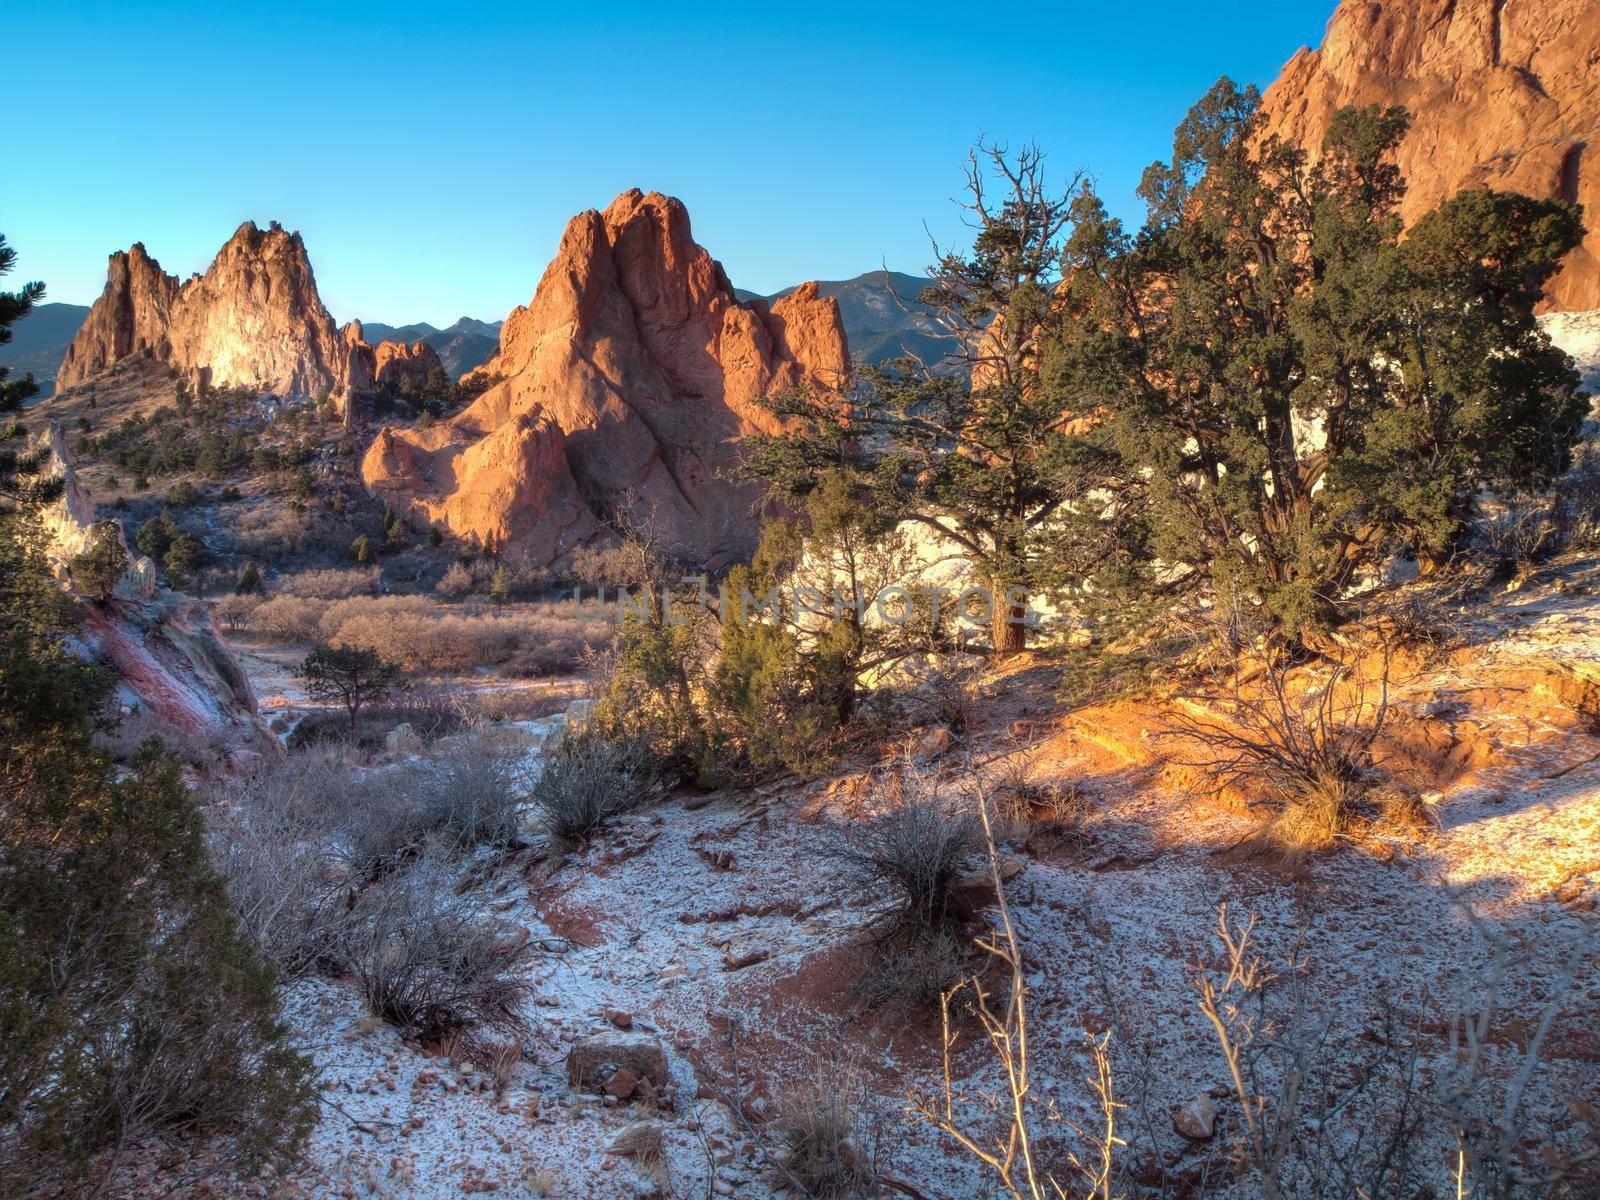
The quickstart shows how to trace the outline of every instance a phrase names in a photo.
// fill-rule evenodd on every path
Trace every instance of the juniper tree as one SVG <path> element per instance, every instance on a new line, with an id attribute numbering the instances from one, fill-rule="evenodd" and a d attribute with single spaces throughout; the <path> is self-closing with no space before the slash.
<path id="1" fill-rule="evenodd" d="M 16 448 L 24 436 L 23 427 L 10 415 L 19 411 L 26 400 L 38 393 L 38 387 L 31 373 L 12 380 L 9 368 L 0 365 L 0 505 L 19 501 L 52 499 L 59 494 L 60 483 L 41 480 L 38 476 L 47 456 L 43 450 L 23 451 Z M 44 283 L 34 280 L 15 292 L 0 292 L 0 346 L 12 341 L 11 325 L 28 314 L 45 295 Z M 16 251 L 6 243 L 5 235 L 0 234 L 0 276 L 10 273 L 16 262 Z"/>
<path id="2" fill-rule="evenodd" d="M 1489 192 L 1463 193 L 1427 216 L 1402 241 L 1398 207 L 1405 186 L 1390 154 L 1408 127 L 1403 109 L 1345 109 L 1336 115 L 1315 162 L 1300 148 L 1259 134 L 1257 93 L 1223 80 L 1191 111 L 1176 132 L 1172 160 L 1149 167 L 1140 186 L 1149 214 L 1137 234 L 1112 219 L 1089 188 L 1077 200 L 1058 320 L 1051 322 L 1042 375 L 1047 390 L 1093 418 L 1068 439 L 1059 464 L 1089 470 L 1098 489 L 1055 521 L 1057 585 L 1104 616 L 1202 594 L 1253 609 L 1289 638 L 1336 618 L 1339 599 L 1356 575 L 1404 545 L 1435 558 L 1459 535 L 1481 488 L 1546 481 L 1565 466 L 1584 410 L 1570 364 L 1532 321 L 1539 288 L 1583 233 L 1573 205 Z"/>
<path id="3" fill-rule="evenodd" d="M 1039 565 L 1041 531 L 1068 496 L 1051 462 L 1075 414 L 1063 407 L 1061 393 L 1040 386 L 1041 339 L 1054 316 L 1053 304 L 1077 178 L 1054 190 L 1041 151 L 1032 144 L 1013 156 L 997 145 L 980 143 L 968 159 L 964 208 L 975 233 L 971 248 L 938 250 L 920 303 L 945 333 L 951 351 L 939 364 L 907 359 L 884 368 L 858 371 L 846 407 L 832 397 L 796 391 L 767 401 L 776 413 L 799 420 L 797 432 L 756 440 L 751 470 L 791 497 L 805 495 L 826 468 L 848 468 L 881 514 L 923 526 L 967 556 L 995 594 L 992 645 L 999 654 L 1023 649 L 1026 631 L 1022 613 Z"/>

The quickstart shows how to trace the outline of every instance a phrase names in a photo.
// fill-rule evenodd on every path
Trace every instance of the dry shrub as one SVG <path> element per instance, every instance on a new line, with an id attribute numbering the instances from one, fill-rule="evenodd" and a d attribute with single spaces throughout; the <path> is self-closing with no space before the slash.
<path id="1" fill-rule="evenodd" d="M 452 564 L 435 585 L 435 591 L 449 598 L 458 599 L 472 593 L 475 589 L 475 582 L 473 572 L 460 562 Z"/>
<path id="2" fill-rule="evenodd" d="M 579 848 L 608 820 L 643 803 L 651 774 L 651 757 L 640 743 L 583 736 L 568 739 L 546 758 L 527 798 L 535 821 L 559 846 Z"/>
<path id="3" fill-rule="evenodd" d="M 336 941 L 344 917 L 345 895 L 340 876 L 325 854 L 325 845 L 354 787 L 350 766 L 335 752 L 316 752 L 298 756 L 216 789 L 218 801 L 209 809 L 208 842 L 212 861 L 223 876 L 242 931 L 252 938 L 281 975 L 291 979 L 326 963 Z"/>
<path id="4" fill-rule="evenodd" d="M 334 600 L 373 595 L 378 591 L 379 579 L 378 567 L 368 567 L 309 569 L 283 576 L 279 588 L 281 592 L 307 598 Z"/>
<path id="5" fill-rule="evenodd" d="M 303 645 L 315 643 L 321 639 L 321 622 L 328 603 L 324 600 L 281 594 L 269 598 L 254 609 L 247 620 L 250 631 L 274 642 Z"/>
<path id="6" fill-rule="evenodd" d="M 325 562 L 347 560 L 349 545 L 360 532 L 349 521 L 316 511 L 297 513 L 292 509 L 273 504 L 247 509 L 238 516 L 236 530 L 238 535 L 240 556 L 266 563 L 288 563 Z"/>
<path id="7" fill-rule="evenodd" d="M 585 653 L 611 636 L 609 626 L 598 615 L 577 616 L 570 607 L 555 603 L 504 610 L 463 611 L 423 596 L 395 596 L 378 598 L 356 597 L 332 603 L 321 616 L 319 631 L 322 641 L 372 650 L 412 671 L 451 673 L 495 666 L 523 676 L 569 673 L 581 667 Z"/>
<path id="8" fill-rule="evenodd" d="M 1193 697 L 1207 706 L 1200 712 L 1178 710 L 1165 716 L 1164 733 L 1183 745 L 1181 763 L 1203 769 L 1214 792 L 1237 788 L 1251 807 L 1267 812 L 1265 823 L 1250 847 L 1291 865 L 1342 840 L 1360 840 L 1384 821 L 1407 811 L 1413 817 L 1421 813 L 1419 801 L 1406 802 L 1399 784 L 1385 777 L 1372 750 L 1387 717 L 1389 653 L 1385 644 L 1376 668 L 1361 649 L 1352 649 L 1317 682 L 1287 658 L 1269 663 L 1252 682 L 1237 675 L 1229 695 Z"/>
<path id="9" fill-rule="evenodd" d="M 960 666 L 938 666 L 931 671 L 917 689 L 917 696 L 927 708 L 929 717 L 959 735 L 966 732 L 972 723 L 976 700 L 974 693 L 974 673 L 971 668 Z"/>
<path id="10" fill-rule="evenodd" d="M 455 847 L 462 849 L 484 846 L 500 849 L 511 847 L 519 843 L 521 799 L 517 781 L 522 755 L 506 740 L 477 730 L 441 754 L 434 755 L 428 765 L 433 777 L 427 784 L 438 813 L 438 827 Z"/>
<path id="11" fill-rule="evenodd" d="M 266 601 L 258 594 L 227 594 L 218 598 L 212 605 L 214 615 L 219 624 L 228 630 L 237 630 L 249 626 L 254 613 Z"/>
<path id="12" fill-rule="evenodd" d="M 523 969 L 531 950 L 518 927 L 493 917 L 473 895 L 458 895 L 454 880 L 441 863 L 425 858 L 408 870 L 388 875 L 362 892 L 345 925 L 339 949 L 341 962 L 359 987 L 372 1013 L 423 1040 L 435 1040 L 463 1030 L 485 1029 L 515 1037 L 525 1032 L 528 1022 L 522 1006 L 530 987 Z"/>
<path id="13" fill-rule="evenodd" d="M 997 841 L 1017 846 L 1027 846 L 1037 832 L 1061 835 L 1079 844 L 1086 840 L 1085 826 L 1093 803 L 1093 792 L 1077 781 L 1035 781 L 1031 775 L 1037 752 L 1030 746 L 992 760 L 980 772 L 989 800 Z"/>
<path id="14" fill-rule="evenodd" d="M 872 943 L 872 953 L 853 991 L 860 1000 L 873 1007 L 898 1001 L 907 1002 L 917 1008 L 937 1008 L 941 998 L 960 983 L 970 969 L 969 939 L 947 929 L 898 926 Z"/>
<path id="15" fill-rule="evenodd" d="M 1290 1200 L 1302 1196 L 1417 1196 L 1446 1194 L 1483 1200 L 1551 1200 L 1594 1196 L 1600 1162 L 1600 1121 L 1583 1101 L 1535 1115 L 1526 1090 L 1537 1072 L 1552 1066 L 1544 1057 L 1556 1016 L 1570 1000 L 1592 946 L 1576 945 L 1557 970 L 1540 970 L 1541 985 L 1519 1013 L 1506 1012 L 1508 994 L 1528 982 L 1529 955 L 1513 951 L 1505 932 L 1489 928 L 1469 911 L 1466 916 L 1489 944 L 1487 976 L 1470 980 L 1457 1008 L 1444 1023 L 1382 1007 L 1377 1028 L 1337 1029 L 1305 955 L 1272 962 L 1256 950 L 1255 917 L 1230 922 L 1225 906 L 1219 913 L 1220 966 L 1195 968 L 1201 1008 L 1222 1056 L 1242 1128 L 1235 1146 L 1237 1173 L 1267 1200 Z M 1448 1027 L 1449 1053 L 1440 1055 L 1429 1035 L 1417 1031 Z M 1525 1032 L 1485 1046 L 1497 1021 Z M 1448 1160 L 1422 1151 L 1429 1141 L 1453 1143 Z"/>
<path id="16" fill-rule="evenodd" d="M 982 845 L 979 820 L 965 800 L 939 791 L 937 787 L 913 776 L 882 812 L 866 821 L 848 824 L 825 848 L 854 872 L 861 887 L 879 895 L 886 889 L 895 897 L 894 925 L 932 932 L 948 922 L 953 885 Z"/>

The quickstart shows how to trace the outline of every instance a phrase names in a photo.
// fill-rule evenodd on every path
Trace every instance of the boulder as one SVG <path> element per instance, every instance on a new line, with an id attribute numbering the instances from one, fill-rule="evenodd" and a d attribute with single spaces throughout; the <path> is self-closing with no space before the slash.
<path id="1" fill-rule="evenodd" d="M 156 588 L 154 567 L 146 557 L 132 560 L 107 604 L 75 598 L 71 608 L 78 636 L 72 643 L 77 651 L 109 667 L 117 675 L 113 701 L 121 720 L 101 738 L 113 751 L 132 753 L 150 736 L 159 736 L 175 754 L 196 761 L 231 760 L 239 763 L 281 756 L 283 747 L 259 713 L 249 680 L 216 627 L 209 603 Z M 42 518 L 49 541 L 45 551 L 63 588 L 71 595 L 70 559 L 84 549 L 94 509 L 77 484 L 59 425 L 52 425 L 35 446 L 46 454 L 42 476 L 62 481 L 61 497 L 46 507 Z"/>
<path id="2" fill-rule="evenodd" d="M 1587 0 L 1342 0 L 1330 19 L 1321 48 L 1297 52 L 1262 98 L 1263 132 L 1297 142 L 1315 154 L 1336 111 L 1347 105 L 1405 105 L 1412 123 L 1396 157 L 1407 184 L 1400 215 L 1409 224 L 1461 190 L 1486 187 L 1581 203 L 1587 215 L 1588 237 L 1546 287 L 1547 305 L 1560 311 L 1600 308 L 1600 221 L 1600 149 L 1594 136 L 1600 121 L 1600 6 Z"/>
<path id="3" fill-rule="evenodd" d="M 659 1039 L 649 1032 L 611 1028 L 591 1033 L 573 1044 L 567 1056 L 568 1076 L 574 1086 L 586 1091 L 601 1092 L 624 1067 L 633 1073 L 635 1080 L 646 1079 L 659 1086 L 669 1082 L 666 1052 Z"/>
<path id="4" fill-rule="evenodd" d="M 434 370 L 443 370 L 442 364 L 434 348 L 425 342 L 404 343 L 384 340 L 374 348 L 374 382 L 380 386 L 392 385 L 403 391 L 421 390 Z"/>
<path id="5" fill-rule="evenodd" d="M 394 429 L 362 461 L 367 486 L 417 522 L 441 524 L 460 537 L 499 544 L 507 553 L 545 565 L 620 519 L 649 524 L 663 552 L 715 569 L 751 551 L 760 527 L 763 494 L 759 485 L 727 478 L 743 454 L 740 438 L 784 427 L 758 400 L 798 386 L 826 392 L 841 386 L 849 365 L 837 304 L 809 285 L 772 304 L 739 301 L 721 267 L 691 236 L 688 213 L 677 199 L 635 190 L 620 195 L 603 213 L 591 210 L 572 219 L 530 305 L 516 309 L 501 327 L 499 352 L 475 374 L 485 381 L 497 379 L 467 410 L 426 430 Z"/>

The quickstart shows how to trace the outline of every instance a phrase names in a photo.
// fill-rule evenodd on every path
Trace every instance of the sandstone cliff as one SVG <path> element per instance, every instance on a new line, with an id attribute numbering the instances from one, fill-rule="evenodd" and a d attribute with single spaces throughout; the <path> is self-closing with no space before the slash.
<path id="1" fill-rule="evenodd" d="M 141 353 L 167 363 L 188 378 L 222 387 L 242 387 L 282 396 L 331 396 L 340 402 L 385 381 L 422 383 L 439 361 L 431 347 L 383 342 L 376 347 L 366 344 L 359 321 L 338 330 L 320 299 L 310 261 L 301 237 L 274 223 L 264 230 L 247 221 L 234 233 L 205 272 L 184 283 L 165 273 L 141 243 L 110 256 L 107 286 L 71 342 L 56 379 L 57 391 L 72 387 L 122 359 Z"/>
<path id="2" fill-rule="evenodd" d="M 165 274 L 141 244 L 111 256 L 106 287 L 68 349 L 57 378 L 57 390 L 71 387 L 130 354 L 145 353 L 168 363 L 183 374 L 221 386 L 241 386 L 281 395 L 312 396 L 346 387 L 345 348 L 317 292 L 314 276 L 301 237 L 274 224 L 264 231 L 247 221 L 234 233 L 205 272 L 180 285 L 176 277 Z"/>
<path id="3" fill-rule="evenodd" d="M 666 551 L 713 568 L 751 550 L 763 500 L 760 487 L 724 478 L 740 459 L 739 438 L 779 427 L 757 398 L 797 386 L 828 390 L 840 385 L 850 365 L 837 305 L 808 284 L 772 304 L 738 301 L 720 265 L 692 239 L 687 211 L 677 199 L 632 189 L 602 212 L 590 210 L 572 219 L 530 305 L 516 309 L 502 327 L 499 353 L 480 370 L 503 379 L 455 418 L 426 430 L 386 429 L 369 450 L 362 469 L 370 488 L 419 522 L 440 525 L 458 535 L 501 542 L 509 551 L 541 563 L 552 561 L 621 516 L 651 525 Z"/>
<path id="4" fill-rule="evenodd" d="M 443 370 L 442 362 L 432 346 L 422 340 L 409 343 L 384 340 L 374 348 L 374 380 L 377 385 L 392 384 L 404 390 L 419 389 L 424 386 L 433 370 Z"/>
<path id="5" fill-rule="evenodd" d="M 74 598 L 73 611 L 81 652 L 115 671 L 117 683 L 113 698 L 115 726 L 105 737 L 120 752 L 130 752 L 151 736 L 160 737 L 173 752 L 192 761 L 240 761 L 281 754 L 281 745 L 260 716 L 249 681 L 216 628 L 207 603 L 157 589 L 155 569 L 148 558 L 134 559 L 108 604 Z M 46 476 L 64 480 L 63 494 L 43 515 L 51 540 L 48 552 L 57 575 L 71 593 L 69 559 L 84 549 L 94 509 L 79 489 L 65 451 L 59 425 L 44 435 L 49 457 Z"/>
<path id="6" fill-rule="evenodd" d="M 1600 6 L 1592 0 L 1342 0 L 1329 23 L 1322 48 L 1297 52 L 1264 96 L 1266 130 L 1316 149 L 1333 114 L 1343 105 L 1404 104 L 1413 123 L 1397 158 L 1409 185 L 1401 213 L 1409 223 L 1464 188 L 1491 187 L 1547 198 L 1560 197 L 1583 204 L 1589 236 L 1547 288 L 1548 306 L 1559 310 L 1600 308 Z"/>

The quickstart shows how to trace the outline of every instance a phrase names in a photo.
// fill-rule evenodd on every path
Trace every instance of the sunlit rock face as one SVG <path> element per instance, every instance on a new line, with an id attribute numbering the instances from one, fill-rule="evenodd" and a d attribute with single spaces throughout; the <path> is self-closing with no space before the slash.
<path id="1" fill-rule="evenodd" d="M 68 594 L 76 635 L 70 642 L 79 653 L 110 668 L 116 676 L 111 727 L 103 738 L 115 749 L 130 753 L 151 737 L 159 737 L 173 753 L 195 762 L 227 761 L 239 765 L 282 754 L 282 747 L 259 714 L 250 683 L 214 624 L 209 603 L 157 588 L 154 566 L 147 557 L 133 558 L 110 599 L 103 603 L 79 597 L 73 590 L 71 559 L 88 547 L 94 508 L 77 483 L 59 426 L 51 426 L 40 444 L 47 455 L 42 476 L 62 481 L 62 494 L 42 512 L 49 561 Z"/>
<path id="2" fill-rule="evenodd" d="M 77 384 L 119 360 L 137 354 L 149 354 L 164 361 L 170 359 L 169 337 L 172 309 L 180 291 L 177 279 L 163 272 L 158 262 L 149 256 L 141 242 L 110 256 L 105 290 L 90 311 L 70 345 L 59 370 L 56 385 L 58 391 Z"/>
<path id="3" fill-rule="evenodd" d="M 416 520 L 443 526 L 458 535 L 496 542 L 518 556 L 549 563 L 623 515 L 652 529 L 666 553 L 715 568 L 753 549 L 764 500 L 760 486 L 727 479 L 742 457 L 741 437 L 781 427 L 757 398 L 801 387 L 827 392 L 840 387 L 850 364 L 837 304 L 809 284 L 773 304 L 738 301 L 720 265 L 692 239 L 687 211 L 677 199 L 632 189 L 602 212 L 589 210 L 572 219 L 530 305 L 516 309 L 502 326 L 499 353 L 479 371 L 501 380 L 450 421 L 422 430 L 395 428 L 380 436 L 362 462 L 367 484 Z"/>
<path id="4" fill-rule="evenodd" d="M 433 347 L 422 341 L 407 343 L 384 340 L 374 348 L 374 378 L 378 385 L 394 385 L 406 390 L 421 388 L 434 370 L 443 370 L 442 363 Z"/>
<path id="5" fill-rule="evenodd" d="M 341 393 L 349 387 L 349 346 L 320 300 L 309 258 L 300 235 L 273 223 L 265 231 L 248 221 L 235 232 L 204 273 L 182 283 L 165 273 L 140 243 L 110 257 L 107 285 L 68 350 L 57 377 L 58 391 L 78 384 L 130 354 L 148 354 L 171 365 L 182 375 L 221 387 L 242 387 L 283 396 L 314 396 Z"/>
<path id="6" fill-rule="evenodd" d="M 1559 310 L 1600 308 L 1600 8 L 1594 0 L 1343 0 L 1330 20 L 1322 48 L 1297 52 L 1264 96 L 1265 130 L 1316 150 L 1335 112 L 1344 105 L 1403 104 L 1413 120 L 1397 159 L 1408 185 L 1401 213 L 1409 224 L 1462 189 L 1490 187 L 1546 198 L 1560 197 L 1583 204 L 1590 233 L 1547 287 L 1547 306 Z"/>

